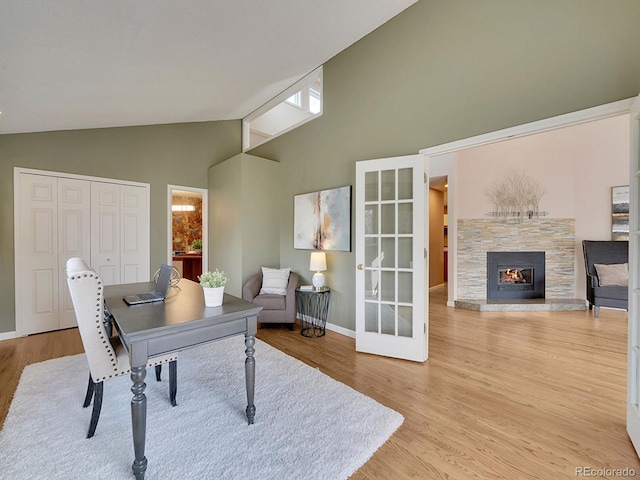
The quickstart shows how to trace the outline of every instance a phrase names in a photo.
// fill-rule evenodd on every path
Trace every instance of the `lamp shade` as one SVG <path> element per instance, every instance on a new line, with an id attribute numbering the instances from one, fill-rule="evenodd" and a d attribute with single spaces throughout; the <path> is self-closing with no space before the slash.
<path id="1" fill-rule="evenodd" d="M 325 252 L 311 252 L 310 265 L 309 269 L 312 271 L 323 271 L 327 270 L 326 263 L 326 257 Z"/>

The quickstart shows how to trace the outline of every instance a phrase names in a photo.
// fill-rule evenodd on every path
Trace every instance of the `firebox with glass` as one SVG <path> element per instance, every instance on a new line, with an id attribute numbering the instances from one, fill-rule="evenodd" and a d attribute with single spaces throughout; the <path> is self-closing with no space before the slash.
<path id="1" fill-rule="evenodd" d="M 487 252 L 487 300 L 526 299 L 545 298 L 545 252 Z"/>

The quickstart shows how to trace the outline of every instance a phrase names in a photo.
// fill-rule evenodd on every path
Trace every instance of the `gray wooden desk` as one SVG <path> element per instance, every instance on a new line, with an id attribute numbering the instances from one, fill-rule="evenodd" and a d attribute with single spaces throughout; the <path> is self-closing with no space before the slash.
<path id="1" fill-rule="evenodd" d="M 105 301 L 113 317 L 122 342 L 128 351 L 130 360 L 133 397 L 131 403 L 132 426 L 135 457 L 132 468 L 136 479 L 143 480 L 148 463 L 145 454 L 146 424 L 146 404 L 145 387 L 146 365 L 150 357 L 177 351 L 200 344 L 240 334 L 245 334 L 246 357 L 245 366 L 247 401 L 246 413 L 249 425 L 253 423 L 255 414 L 254 397 L 255 373 L 254 345 L 257 328 L 257 316 L 262 307 L 226 294 L 222 305 L 218 307 L 205 307 L 202 289 L 199 284 L 183 278 L 176 287 L 171 288 L 164 302 L 129 306 L 123 300 L 123 296 L 154 290 L 156 285 L 152 282 L 105 286 Z"/>

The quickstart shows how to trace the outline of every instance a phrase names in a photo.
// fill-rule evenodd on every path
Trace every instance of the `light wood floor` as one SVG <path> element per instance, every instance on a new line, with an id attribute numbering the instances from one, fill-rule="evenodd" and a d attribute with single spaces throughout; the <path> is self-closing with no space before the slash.
<path id="1" fill-rule="evenodd" d="M 401 413 L 405 418 L 404 424 L 352 478 L 362 479 L 576 479 L 576 468 L 631 468 L 640 476 L 640 462 L 627 436 L 625 428 L 626 388 L 626 312 L 603 309 L 598 321 L 588 312 L 471 312 L 445 307 L 444 290 L 433 291 L 430 307 L 430 355 L 427 363 L 421 364 L 356 353 L 353 339 L 328 331 L 325 337 L 311 340 L 280 326 L 261 328 L 257 337 Z M 0 424 L 4 419 L 24 365 L 52 358 L 82 352 L 82 347 L 76 329 L 0 342 Z"/>

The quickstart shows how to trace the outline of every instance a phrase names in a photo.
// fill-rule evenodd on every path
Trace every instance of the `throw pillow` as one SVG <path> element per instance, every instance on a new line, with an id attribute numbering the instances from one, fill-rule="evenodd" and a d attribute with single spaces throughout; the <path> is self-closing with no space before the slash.
<path id="1" fill-rule="evenodd" d="M 290 268 L 274 269 L 275 268 L 262 267 L 263 280 L 261 289 L 259 294 L 265 294 L 286 295 L 290 271 Z"/>
<path id="2" fill-rule="evenodd" d="M 597 273 L 599 286 L 628 286 L 628 263 L 622 264 L 594 264 Z"/>

